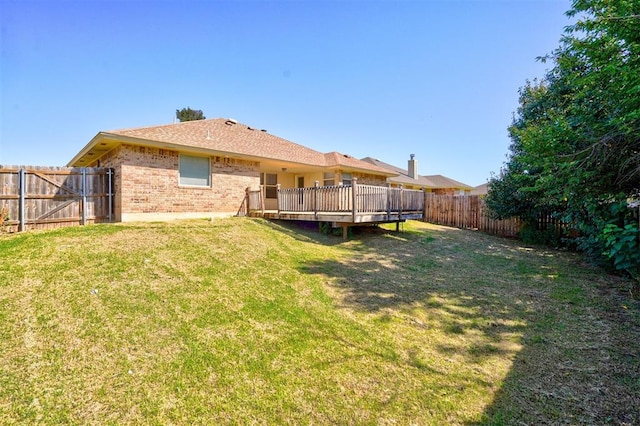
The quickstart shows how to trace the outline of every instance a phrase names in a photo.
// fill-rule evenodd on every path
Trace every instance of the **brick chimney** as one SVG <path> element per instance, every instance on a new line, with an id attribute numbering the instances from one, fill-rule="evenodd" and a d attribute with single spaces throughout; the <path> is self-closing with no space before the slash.
<path id="1" fill-rule="evenodd" d="M 408 162 L 408 174 L 410 178 L 417 179 L 418 177 L 418 162 L 415 158 L 415 154 L 410 154 L 410 159 Z"/>

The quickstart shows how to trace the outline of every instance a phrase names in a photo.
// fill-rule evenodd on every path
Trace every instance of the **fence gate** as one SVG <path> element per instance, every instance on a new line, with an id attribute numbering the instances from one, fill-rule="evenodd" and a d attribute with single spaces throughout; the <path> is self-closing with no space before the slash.
<path id="1" fill-rule="evenodd" d="M 15 232 L 31 229 L 42 229 L 111 221 L 113 217 L 113 169 L 99 168 L 25 167 L 0 167 L 0 222 L 3 231 Z"/>

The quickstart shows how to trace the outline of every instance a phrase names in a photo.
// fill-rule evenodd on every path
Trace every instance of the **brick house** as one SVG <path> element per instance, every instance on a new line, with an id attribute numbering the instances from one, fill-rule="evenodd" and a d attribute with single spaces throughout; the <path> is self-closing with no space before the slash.
<path id="1" fill-rule="evenodd" d="M 241 206 L 247 189 L 258 189 L 262 184 L 265 189 L 267 208 L 275 206 L 276 187 L 289 188 L 313 186 L 316 180 L 321 185 L 349 184 L 354 177 L 362 184 L 384 185 L 388 177 L 396 175 L 394 171 L 336 152 L 322 153 L 229 119 L 218 118 L 177 123 L 166 125 L 100 132 L 67 164 L 71 167 L 108 167 L 114 169 L 114 212 L 117 221 L 159 220 L 227 216 L 236 214 Z"/>

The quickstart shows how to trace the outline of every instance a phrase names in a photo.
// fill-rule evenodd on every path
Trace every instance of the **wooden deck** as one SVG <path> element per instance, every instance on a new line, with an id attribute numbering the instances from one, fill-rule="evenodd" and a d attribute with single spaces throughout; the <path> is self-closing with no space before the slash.
<path id="1" fill-rule="evenodd" d="M 315 186 L 310 188 L 288 189 L 277 188 L 277 198 L 269 200 L 273 203 L 267 209 L 264 196 L 266 192 L 264 188 L 254 191 L 247 190 L 245 200 L 238 214 L 273 219 L 326 222 L 337 228 L 342 227 L 345 237 L 348 226 L 356 226 L 383 223 L 400 223 L 410 219 L 421 220 L 435 224 L 479 231 L 495 235 L 510 237 L 517 237 L 523 222 L 517 218 L 498 220 L 488 216 L 484 198 L 476 195 L 445 195 L 413 190 L 358 184 L 354 178 L 354 185 L 345 186 Z"/>
<path id="2" fill-rule="evenodd" d="M 276 209 L 265 209 L 265 189 L 254 191 L 246 190 L 246 215 L 271 219 L 326 222 L 330 223 L 335 227 L 342 227 L 345 238 L 348 226 L 384 223 L 399 223 L 411 219 L 423 219 L 425 210 L 425 192 L 385 186 L 360 185 L 355 178 L 352 185 L 320 186 L 317 181 L 315 186 L 306 188 L 277 188 Z"/>

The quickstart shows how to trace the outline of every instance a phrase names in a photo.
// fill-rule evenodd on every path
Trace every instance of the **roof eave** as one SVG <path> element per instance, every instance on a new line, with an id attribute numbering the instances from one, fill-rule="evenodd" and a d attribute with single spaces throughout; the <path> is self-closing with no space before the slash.
<path id="1" fill-rule="evenodd" d="M 87 155 L 90 150 L 94 148 L 97 144 L 103 137 L 104 132 L 100 132 L 92 138 L 86 146 L 82 149 L 67 163 L 66 167 L 74 167 L 76 162 L 86 155 Z"/>
<path id="2" fill-rule="evenodd" d="M 349 171 L 373 174 L 380 176 L 393 177 L 398 175 L 389 171 L 378 169 L 373 169 L 361 167 L 352 166 L 341 164 L 336 165 L 327 166 L 324 168 L 331 170 L 337 171 L 338 170 L 349 170 Z"/>
<path id="3" fill-rule="evenodd" d="M 395 173 L 382 170 L 374 170 L 362 168 L 352 168 L 356 171 L 363 172 L 363 173 L 376 174 L 376 175 L 389 177 L 389 178 L 397 176 Z"/>

